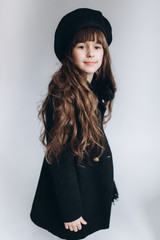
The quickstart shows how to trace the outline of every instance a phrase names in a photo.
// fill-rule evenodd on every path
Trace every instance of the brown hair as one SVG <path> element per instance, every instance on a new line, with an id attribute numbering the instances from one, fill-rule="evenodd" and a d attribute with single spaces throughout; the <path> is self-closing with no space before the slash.
<path id="1" fill-rule="evenodd" d="M 78 164 L 80 164 L 83 158 L 86 158 L 90 165 L 89 157 L 93 149 L 97 146 L 95 154 L 101 156 L 104 151 L 104 134 L 100 127 L 101 114 L 97 108 L 98 103 L 98 99 L 88 85 L 85 73 L 78 68 L 72 58 L 72 49 L 78 42 L 95 41 L 95 36 L 98 43 L 103 44 L 104 53 L 103 62 L 97 74 L 96 80 L 101 79 L 109 78 L 115 93 L 116 87 L 111 69 L 110 58 L 107 42 L 105 36 L 100 30 L 93 28 L 85 28 L 78 31 L 75 35 L 66 52 L 66 56 L 62 63 L 62 65 L 58 71 L 54 74 L 49 84 L 47 95 L 40 105 L 40 109 L 38 115 L 39 119 L 43 121 L 43 130 L 40 136 L 40 140 L 45 147 L 45 158 L 48 163 L 52 164 L 55 157 L 58 162 L 58 157 L 63 149 L 64 146 L 68 146 L 73 154 L 78 158 Z M 111 115 L 113 99 L 104 103 L 108 108 L 107 121 L 110 119 Z"/>

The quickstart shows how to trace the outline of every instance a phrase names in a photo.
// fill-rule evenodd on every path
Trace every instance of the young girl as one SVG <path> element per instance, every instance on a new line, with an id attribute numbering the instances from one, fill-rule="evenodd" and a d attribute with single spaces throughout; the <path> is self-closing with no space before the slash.
<path id="1" fill-rule="evenodd" d="M 30 215 L 33 222 L 37 225 L 47 230 L 53 234 L 63 239 L 74 240 L 83 238 L 96 231 L 109 228 L 111 208 L 112 203 L 118 198 L 118 192 L 114 181 L 112 155 L 108 142 L 103 129 L 103 123 L 106 123 L 104 114 L 107 108 L 107 120 L 109 120 L 111 115 L 113 101 L 116 89 L 115 82 L 112 73 L 110 63 L 110 58 L 108 48 L 112 40 L 112 30 L 109 21 L 98 11 L 86 8 L 81 8 L 73 11 L 63 17 L 56 30 L 54 46 L 56 55 L 61 63 L 61 67 L 53 76 L 48 88 L 48 93 L 42 104 L 39 114 L 40 119 L 42 119 L 44 126 L 44 130 L 40 138 L 46 149 L 40 176 Z"/>

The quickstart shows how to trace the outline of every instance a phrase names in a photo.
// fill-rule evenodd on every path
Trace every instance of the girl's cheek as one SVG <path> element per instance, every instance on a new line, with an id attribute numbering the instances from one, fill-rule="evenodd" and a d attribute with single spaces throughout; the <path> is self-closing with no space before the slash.
<path id="1" fill-rule="evenodd" d="M 77 62 L 79 59 L 79 54 L 77 52 L 73 52 L 72 55 L 73 59 Z"/>
<path id="2" fill-rule="evenodd" d="M 73 49 L 72 54 L 72 56 L 75 61 L 77 60 L 77 55 L 75 51 Z"/>

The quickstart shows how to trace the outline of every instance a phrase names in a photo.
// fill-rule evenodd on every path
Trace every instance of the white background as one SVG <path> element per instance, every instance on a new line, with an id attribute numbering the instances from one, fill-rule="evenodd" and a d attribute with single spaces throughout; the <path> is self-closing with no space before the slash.
<path id="1" fill-rule="evenodd" d="M 160 146 L 159 129 L 160 119 L 160 76 L 159 72 L 160 54 L 160 2 L 155 0 L 103 0 L 99 1 L 87 0 L 71 1 L 53 0 L 0 0 L 0 7 L 0 114 L 0 159 L 1 163 L 0 172 L 0 239 L 7 240 L 43 240 L 58 239 L 46 231 L 38 227 L 31 222 L 29 215 L 38 180 L 43 158 L 43 148 L 39 140 L 41 125 L 37 117 L 37 107 L 39 102 L 45 95 L 49 81 L 59 65 L 53 50 L 53 38 L 55 29 L 60 19 L 67 13 L 79 7 L 87 7 L 99 10 L 110 20 L 113 30 L 113 41 L 110 47 L 113 70 L 118 89 L 114 105 L 112 117 L 105 130 L 110 143 L 114 158 L 115 178 L 120 195 L 120 199 L 112 209 L 110 229 L 97 232 L 87 237 L 87 239 L 116 240 L 160 240 Z"/>

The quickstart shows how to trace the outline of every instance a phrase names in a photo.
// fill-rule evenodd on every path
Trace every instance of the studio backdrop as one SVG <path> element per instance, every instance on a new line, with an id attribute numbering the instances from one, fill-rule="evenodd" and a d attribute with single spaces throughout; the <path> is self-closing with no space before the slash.
<path id="1" fill-rule="evenodd" d="M 160 240 L 160 223 L 160 176 L 159 172 L 160 166 L 160 126 L 160 75 L 159 71 L 160 55 L 160 24 L 160 2 L 155 0 L 136 0 L 132 1 L 122 0 L 79 1 L 71 0 L 67 1 L 59 0 L 14 0 L 0 0 L 0 103 L 1 107 L 0 128 L 0 144 L 1 148 L 0 155 L 1 166 L 0 171 L 0 239 L 7 240 L 45 240 L 58 239 L 48 232 L 38 227 L 31 222 L 29 215 L 44 155 L 43 148 L 39 140 L 40 131 L 42 126 L 37 116 L 39 103 L 45 96 L 48 84 L 53 74 L 60 66 L 53 49 L 53 40 L 55 28 L 63 15 L 77 8 L 86 7 L 102 11 L 112 24 L 113 32 L 113 43 L 109 46 L 112 62 L 112 67 L 117 86 L 117 91 L 113 107 L 112 117 L 110 121 L 104 128 L 113 152 L 115 178 L 119 192 L 119 200 L 112 208 L 111 222 L 109 230 L 101 230 L 87 237 L 88 240 L 98 239 L 105 240 Z"/>

